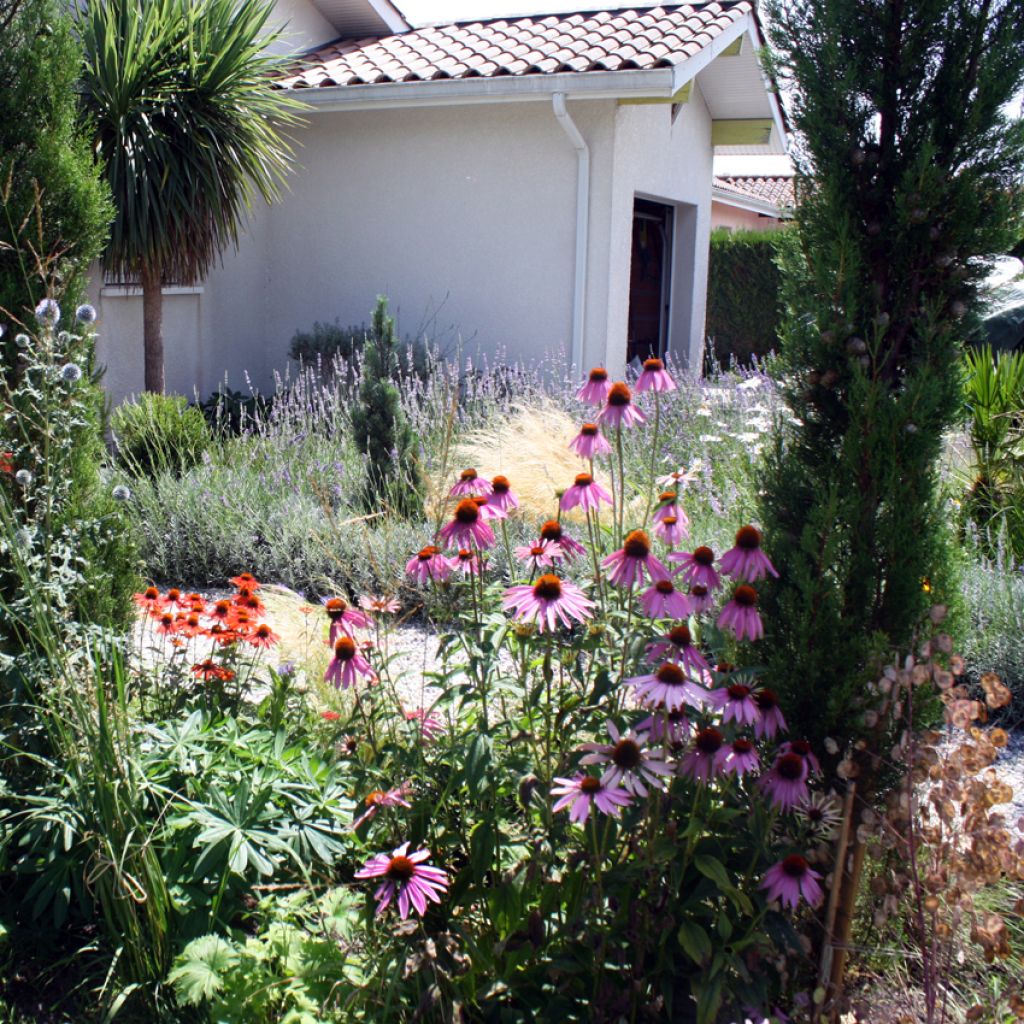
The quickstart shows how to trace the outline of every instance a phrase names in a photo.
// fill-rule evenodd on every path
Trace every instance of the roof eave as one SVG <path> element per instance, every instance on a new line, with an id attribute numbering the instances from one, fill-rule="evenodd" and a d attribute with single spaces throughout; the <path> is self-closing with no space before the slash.
<path id="1" fill-rule="evenodd" d="M 741 196 L 735 192 L 716 186 L 712 186 L 712 201 L 718 202 L 748 211 L 775 217 L 779 219 L 792 219 L 792 208 L 749 197 Z"/>

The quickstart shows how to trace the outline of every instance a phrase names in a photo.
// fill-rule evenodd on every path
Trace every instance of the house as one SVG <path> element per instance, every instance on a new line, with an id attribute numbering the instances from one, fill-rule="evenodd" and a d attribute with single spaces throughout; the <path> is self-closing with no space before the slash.
<path id="1" fill-rule="evenodd" d="M 646 6 L 413 26 L 389 0 L 288 0 L 277 5 L 304 55 L 276 85 L 306 103 L 306 125 L 296 132 L 296 167 L 283 200 L 252 211 L 239 244 L 198 288 L 165 284 L 164 321 L 168 389 L 206 396 L 227 376 L 231 387 L 266 386 L 284 365 L 290 337 L 316 321 L 365 322 L 377 294 L 389 295 L 401 332 L 496 358 L 533 360 L 552 354 L 579 368 L 601 363 L 620 369 L 629 359 L 668 352 L 699 367 L 703 333 L 714 154 L 784 152 L 783 114 L 756 57 L 762 42 L 752 0 Z M 102 320 L 99 351 L 114 398 L 142 390 L 142 304 L 138 290 L 97 281 L 93 296 Z"/>
<path id="2" fill-rule="evenodd" d="M 713 179 L 712 192 L 711 223 L 712 230 L 723 228 L 730 230 L 769 230 L 784 226 L 792 217 L 795 204 L 793 177 L 778 175 L 743 175 L 739 176 L 717 176 Z"/>

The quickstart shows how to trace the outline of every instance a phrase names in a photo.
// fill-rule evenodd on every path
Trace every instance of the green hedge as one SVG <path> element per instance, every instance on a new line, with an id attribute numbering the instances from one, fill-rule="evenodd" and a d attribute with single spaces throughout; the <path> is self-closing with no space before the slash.
<path id="1" fill-rule="evenodd" d="M 780 291 L 781 273 L 776 261 L 780 246 L 791 234 L 788 230 L 762 231 L 730 231 L 721 228 L 711 234 L 706 330 L 708 340 L 707 356 L 726 368 L 731 364 L 749 364 L 752 357 L 763 357 L 778 346 L 778 326 L 781 313 Z"/>

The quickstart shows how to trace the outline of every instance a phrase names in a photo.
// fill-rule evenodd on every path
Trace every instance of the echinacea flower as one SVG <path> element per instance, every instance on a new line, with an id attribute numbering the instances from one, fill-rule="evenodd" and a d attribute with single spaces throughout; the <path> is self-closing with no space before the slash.
<path id="1" fill-rule="evenodd" d="M 134 594 L 132 599 L 137 606 L 151 613 L 155 610 L 162 610 L 163 603 L 160 591 L 154 586 L 149 586 L 142 592 Z"/>
<path id="2" fill-rule="evenodd" d="M 742 583 L 734 592 L 731 600 L 725 604 L 717 620 L 718 627 L 722 629 L 731 629 L 739 641 L 746 639 L 757 640 L 764 636 L 763 623 L 757 611 L 757 594 L 753 587 Z"/>
<path id="3" fill-rule="evenodd" d="M 712 690 L 708 695 L 708 703 L 722 711 L 722 723 L 733 721 L 740 726 L 754 725 L 760 718 L 761 714 L 750 687 L 740 683 L 735 683 L 730 686 Z"/>
<path id="4" fill-rule="evenodd" d="M 732 741 L 728 748 L 729 752 L 723 768 L 724 774 L 734 774 L 740 777 L 756 772 L 759 766 L 759 757 L 752 741 L 744 737 L 738 737 Z"/>
<path id="5" fill-rule="evenodd" d="M 702 708 L 708 691 L 687 677 L 683 669 L 673 662 L 664 662 L 654 673 L 635 677 L 625 680 L 625 685 L 633 687 L 637 697 L 644 705 L 651 707 L 663 707 L 670 712 L 682 708 L 685 704 L 695 708 Z"/>
<path id="6" fill-rule="evenodd" d="M 341 635 L 334 643 L 334 655 L 325 673 L 324 679 L 338 688 L 346 689 L 356 684 L 359 676 L 372 680 L 375 675 L 368 661 L 359 653 L 354 640 L 346 635 Z"/>
<path id="7" fill-rule="evenodd" d="M 559 508 L 563 511 L 567 511 L 578 506 L 587 511 L 591 509 L 598 510 L 602 502 L 610 505 L 614 503 L 608 491 L 595 481 L 589 473 L 576 474 L 574 484 L 565 491 L 560 500 Z"/>
<path id="8" fill-rule="evenodd" d="M 251 591 L 255 591 L 261 588 L 261 584 L 251 573 L 245 572 L 237 576 L 230 578 L 229 582 L 237 588 L 247 588 Z"/>
<path id="9" fill-rule="evenodd" d="M 599 406 L 604 403 L 611 388 L 608 372 L 602 366 L 590 370 L 587 382 L 578 389 L 576 396 L 578 400 Z"/>
<path id="10" fill-rule="evenodd" d="M 676 562 L 681 565 L 679 573 L 684 581 L 690 585 L 699 585 L 705 587 L 709 591 L 714 591 L 720 586 L 721 582 L 719 574 L 714 568 L 714 562 L 715 558 L 713 550 L 707 546 L 699 546 L 692 552 L 678 552 L 670 553 L 667 557 L 669 561 Z"/>
<path id="11" fill-rule="evenodd" d="M 456 554 L 450 558 L 450 563 L 454 571 L 458 571 L 464 575 L 478 575 L 482 572 L 482 567 L 478 552 L 474 549 L 460 548 Z"/>
<path id="12" fill-rule="evenodd" d="M 448 559 L 441 553 L 441 549 L 434 545 L 428 545 L 423 548 L 406 563 L 406 573 L 422 585 L 432 581 L 441 582 L 448 578 L 451 571 L 451 565 Z"/>
<path id="13" fill-rule="evenodd" d="M 408 917 L 410 904 L 422 916 L 426 911 L 428 901 L 440 903 L 440 898 L 448 886 L 448 876 L 444 871 L 424 863 L 430 855 L 428 848 L 409 854 L 409 845 L 408 841 L 388 854 L 376 854 L 359 870 L 354 873 L 354 878 L 361 879 L 383 877 L 383 881 L 373 896 L 378 902 L 376 915 L 380 916 L 396 897 L 400 916 L 404 920 Z"/>
<path id="14" fill-rule="evenodd" d="M 562 797 L 553 805 L 553 813 L 569 808 L 570 821 L 583 826 L 588 819 L 592 804 L 601 812 L 617 818 L 620 814 L 622 807 L 628 806 L 632 801 L 630 794 L 622 788 L 606 785 L 602 779 L 588 775 L 579 775 L 571 779 L 555 777 L 554 782 L 559 784 L 551 788 L 551 795 Z"/>
<path id="15" fill-rule="evenodd" d="M 674 547 L 680 544 L 689 534 L 687 517 L 683 516 L 667 515 L 655 521 L 653 528 L 653 532 L 656 538 L 669 547 Z"/>
<path id="16" fill-rule="evenodd" d="M 563 627 L 572 627 L 573 621 L 582 622 L 591 617 L 594 605 L 577 585 L 552 573 L 540 576 L 534 584 L 514 586 L 504 592 L 502 606 L 505 611 L 511 611 L 517 621 L 535 621 L 539 632 L 555 630 L 560 622 Z"/>
<path id="17" fill-rule="evenodd" d="M 673 582 L 669 579 L 659 579 L 641 595 L 641 606 L 645 615 L 650 618 L 686 618 L 690 613 L 690 601 L 686 595 L 676 590 Z"/>
<path id="18" fill-rule="evenodd" d="M 644 719 L 635 726 L 636 733 L 649 733 L 652 742 L 662 742 L 672 747 L 678 747 L 685 743 L 688 739 L 692 730 L 692 724 L 686 712 L 682 707 L 673 711 L 659 712 Z"/>
<path id="19" fill-rule="evenodd" d="M 806 800 L 809 795 L 807 782 L 809 774 L 808 765 L 800 755 L 793 753 L 786 753 L 778 755 L 769 772 L 761 777 L 759 784 L 766 792 L 773 806 L 782 811 L 786 812 L 798 806 Z"/>
<path id="20" fill-rule="evenodd" d="M 691 614 L 698 615 L 702 614 L 711 608 L 714 604 L 714 600 L 713 596 L 707 587 L 701 584 L 692 584 L 689 589 L 688 595 L 690 599 L 692 609 Z"/>
<path id="21" fill-rule="evenodd" d="M 519 546 L 515 548 L 515 556 L 527 565 L 534 571 L 553 565 L 555 561 L 563 556 L 560 546 L 550 541 L 540 541 L 532 545 Z"/>
<path id="22" fill-rule="evenodd" d="M 365 610 L 380 613 L 395 614 L 400 611 L 401 605 L 396 599 L 385 596 L 367 595 L 361 595 L 359 598 L 359 606 Z"/>
<path id="23" fill-rule="evenodd" d="M 504 475 L 497 475 L 491 479 L 492 491 L 488 498 L 488 507 L 499 510 L 505 516 L 519 506 L 518 498 L 512 489 L 509 480 Z"/>
<path id="24" fill-rule="evenodd" d="M 606 404 L 598 416 L 598 421 L 611 427 L 620 428 L 624 426 L 628 427 L 645 422 L 646 418 L 633 402 L 631 389 L 624 382 L 616 382 L 607 393 Z"/>
<path id="25" fill-rule="evenodd" d="M 817 907 L 823 901 L 823 892 L 818 882 L 821 878 L 820 874 L 812 869 L 805 858 L 797 854 L 792 854 L 767 870 L 759 888 L 765 889 L 768 900 L 779 900 L 783 907 L 788 907 L 795 910 L 802 897 L 811 907 Z"/>
<path id="26" fill-rule="evenodd" d="M 540 541 L 547 541 L 557 545 L 564 556 L 569 557 L 586 553 L 585 547 L 566 532 L 558 520 L 548 520 L 540 527 Z"/>
<path id="27" fill-rule="evenodd" d="M 420 733 L 422 738 L 428 742 L 434 739 L 445 731 L 444 723 L 438 715 L 422 708 L 403 710 L 403 714 L 407 721 L 418 721 L 420 725 Z"/>
<path id="28" fill-rule="evenodd" d="M 579 433 L 570 443 L 568 447 L 581 458 L 591 460 L 600 455 L 608 454 L 612 451 L 611 446 L 601 433 L 597 424 L 588 422 L 583 424 Z"/>
<path id="29" fill-rule="evenodd" d="M 191 670 L 193 674 L 207 682 L 213 680 L 228 682 L 235 678 L 235 672 L 211 659 L 208 659 L 200 663 L 193 665 Z"/>
<path id="30" fill-rule="evenodd" d="M 643 530 L 636 530 L 627 534 L 623 542 L 623 547 L 607 557 L 601 562 L 602 566 L 610 570 L 608 577 L 612 585 L 633 587 L 638 581 L 642 582 L 646 572 L 654 582 L 660 579 L 669 579 L 670 575 L 663 563 L 652 555 L 649 536 Z"/>
<path id="31" fill-rule="evenodd" d="M 820 793 L 811 793 L 807 800 L 795 809 L 796 815 L 810 826 L 811 830 L 821 839 L 826 840 L 833 838 L 842 820 L 842 811 L 838 800 L 833 796 Z"/>
<path id="32" fill-rule="evenodd" d="M 768 574 L 778 578 L 778 573 L 761 548 L 762 535 L 757 528 L 747 525 L 736 532 L 735 546 L 725 553 L 720 560 L 721 572 L 741 581 L 753 582 L 763 578 Z"/>
<path id="33" fill-rule="evenodd" d="M 579 762 L 585 765 L 608 765 L 601 778 L 603 785 L 611 787 L 617 785 L 638 796 L 645 797 L 649 793 L 645 783 L 659 789 L 665 789 L 664 776 L 672 775 L 672 769 L 664 759 L 664 751 L 644 748 L 642 738 L 631 731 L 622 736 L 614 722 L 608 721 L 607 728 L 612 741 L 610 745 L 594 742 L 584 743 L 581 749 L 589 751 Z"/>
<path id="34" fill-rule="evenodd" d="M 679 766 L 679 774 L 691 778 L 695 781 L 706 783 L 724 771 L 731 753 L 731 747 L 725 745 L 723 734 L 716 727 L 707 727 L 698 731 L 694 738 L 693 745 L 689 752 L 684 756 Z"/>
<path id="35" fill-rule="evenodd" d="M 463 546 L 474 545 L 482 550 L 495 545 L 495 536 L 493 530 L 486 522 L 480 505 L 471 498 L 463 498 L 456 506 L 453 519 L 441 529 L 440 535 L 446 542 Z"/>
<path id="36" fill-rule="evenodd" d="M 361 628 L 365 629 L 371 627 L 372 622 L 366 614 L 353 606 L 344 598 L 336 596 L 324 600 L 324 607 L 330 622 L 330 627 L 328 643 L 333 646 L 337 637 L 343 633 L 350 633 L 351 628 Z"/>
<path id="37" fill-rule="evenodd" d="M 810 776 L 820 776 L 821 772 L 820 764 L 809 741 L 799 739 L 781 743 L 779 750 L 781 754 L 793 753 L 805 759 Z"/>
<path id="38" fill-rule="evenodd" d="M 252 630 L 245 639 L 251 646 L 267 650 L 279 642 L 280 638 L 271 628 L 267 623 L 261 623 Z"/>
<path id="39" fill-rule="evenodd" d="M 372 790 L 364 800 L 365 811 L 351 824 L 351 830 L 357 830 L 360 826 L 374 817 L 380 808 L 400 806 L 407 808 L 412 807 L 404 798 L 411 790 L 411 782 L 404 782 L 400 786 L 387 790 Z"/>
<path id="40" fill-rule="evenodd" d="M 159 623 L 156 628 L 156 632 L 164 636 L 170 636 L 180 631 L 180 623 L 178 618 L 171 610 L 165 610 L 159 616 Z"/>
<path id="41" fill-rule="evenodd" d="M 755 736 L 759 739 L 773 739 L 778 732 L 787 730 L 787 726 L 779 705 L 778 697 L 772 689 L 762 688 L 755 692 L 754 699 L 761 714 L 759 721 L 754 726 Z"/>
<path id="42" fill-rule="evenodd" d="M 654 521 L 658 521 L 668 516 L 682 517 L 688 530 L 689 523 L 683 511 L 678 507 L 678 492 L 671 490 L 666 490 L 659 494 L 658 501 L 652 517 Z"/>
<path id="43" fill-rule="evenodd" d="M 666 370 L 663 361 L 659 358 L 648 358 L 643 363 L 642 371 L 636 383 L 636 389 L 639 394 L 649 391 L 658 392 L 668 392 L 676 389 L 676 385 L 672 378 Z"/>
<path id="44" fill-rule="evenodd" d="M 459 480 L 452 488 L 449 493 L 449 497 L 486 496 L 491 494 L 493 486 L 490 480 L 480 476 L 475 468 L 468 468 L 461 471 Z"/>
<path id="45" fill-rule="evenodd" d="M 656 479 L 657 486 L 668 487 L 676 489 L 685 488 L 699 477 L 703 464 L 701 458 L 696 458 L 690 467 L 680 466 L 677 470 Z"/>

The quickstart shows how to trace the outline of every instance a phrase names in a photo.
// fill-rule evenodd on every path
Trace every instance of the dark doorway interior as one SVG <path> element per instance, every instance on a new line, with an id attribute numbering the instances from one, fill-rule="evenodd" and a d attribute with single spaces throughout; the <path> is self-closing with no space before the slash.
<path id="1" fill-rule="evenodd" d="M 668 340 L 670 289 L 672 266 L 672 230 L 674 211 L 672 206 L 637 198 L 634 204 L 627 345 L 627 361 L 664 356 Z"/>

